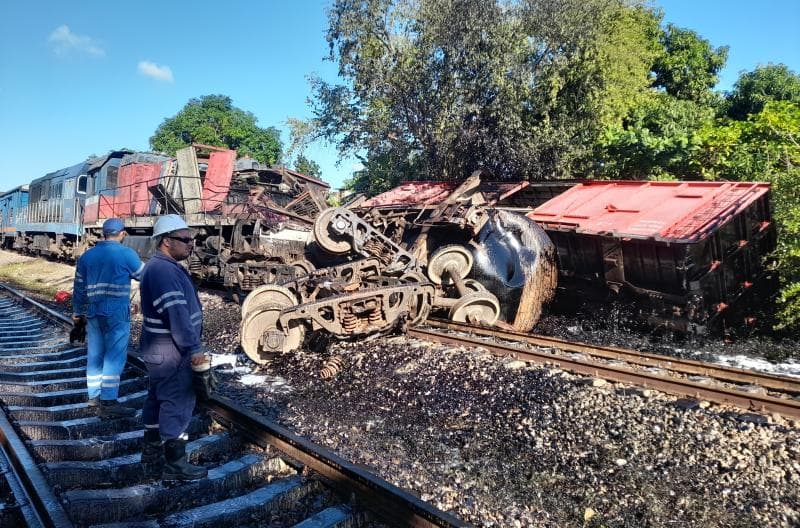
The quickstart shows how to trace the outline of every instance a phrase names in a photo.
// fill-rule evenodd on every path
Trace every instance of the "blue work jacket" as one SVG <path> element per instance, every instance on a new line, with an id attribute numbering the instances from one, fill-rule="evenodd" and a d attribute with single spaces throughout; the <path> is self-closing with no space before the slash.
<path id="1" fill-rule="evenodd" d="M 152 345 L 170 339 L 182 357 L 201 351 L 202 322 L 202 311 L 200 301 L 189 274 L 178 262 L 157 250 L 154 255 L 146 264 L 140 285 L 143 321 L 141 343 L 143 352 Z"/>
<path id="2" fill-rule="evenodd" d="M 144 266 L 134 250 L 116 241 L 105 240 L 99 242 L 78 259 L 73 288 L 73 315 L 84 315 L 88 317 L 117 315 L 124 314 L 129 318 L 131 279 L 140 280 Z"/>

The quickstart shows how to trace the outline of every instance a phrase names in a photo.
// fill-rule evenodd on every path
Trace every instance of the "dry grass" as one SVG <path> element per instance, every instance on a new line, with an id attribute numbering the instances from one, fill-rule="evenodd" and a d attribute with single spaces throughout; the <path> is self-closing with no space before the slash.
<path id="1" fill-rule="evenodd" d="M 65 264 L 27 257 L 4 251 L 0 251 L 0 281 L 7 283 L 13 287 L 35 292 L 51 298 L 59 290 L 71 291 L 74 275 L 74 267 Z"/>

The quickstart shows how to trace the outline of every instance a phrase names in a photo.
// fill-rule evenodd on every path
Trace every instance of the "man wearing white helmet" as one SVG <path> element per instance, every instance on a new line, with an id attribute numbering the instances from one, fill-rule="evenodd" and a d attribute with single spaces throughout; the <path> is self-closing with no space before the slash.
<path id="1" fill-rule="evenodd" d="M 171 214 L 160 217 L 155 224 L 152 237 L 156 240 L 156 252 L 146 264 L 140 285 L 143 321 L 141 340 L 142 358 L 147 366 L 150 382 L 147 399 L 144 404 L 142 417 L 145 428 L 145 436 L 141 462 L 147 475 L 168 480 L 190 480 L 204 478 L 207 474 L 206 468 L 188 464 L 185 448 L 187 439 L 186 431 L 195 405 L 195 392 L 193 386 L 193 369 L 200 369 L 206 373 L 210 372 L 210 366 L 201 348 L 202 320 L 202 307 L 189 274 L 179 263 L 191 254 L 194 242 L 192 234 L 187 224 L 179 215 Z"/>

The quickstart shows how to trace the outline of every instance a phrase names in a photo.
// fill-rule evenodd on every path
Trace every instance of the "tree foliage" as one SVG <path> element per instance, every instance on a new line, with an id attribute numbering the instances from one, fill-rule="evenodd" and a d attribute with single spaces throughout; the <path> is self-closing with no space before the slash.
<path id="1" fill-rule="evenodd" d="M 150 145 L 152 149 L 174 155 L 177 150 L 193 143 L 198 143 L 228 148 L 237 150 L 239 156 L 249 156 L 269 165 L 276 163 L 280 156 L 282 148 L 279 133 L 274 127 L 260 128 L 254 115 L 233 106 L 231 98 L 223 95 L 209 95 L 198 98 L 193 98 L 174 116 L 164 120 L 150 139 Z"/>
<path id="2" fill-rule="evenodd" d="M 335 85 L 314 78 L 312 85 L 318 135 L 337 143 L 341 153 L 359 156 L 366 167 L 352 182 L 372 190 L 382 186 L 369 182 L 358 184 L 359 179 L 379 178 L 386 182 L 409 178 L 461 179 L 477 168 L 487 168 L 499 177 L 548 178 L 570 176 L 588 163 L 604 121 L 618 119 L 649 85 L 647 70 L 656 53 L 658 21 L 649 10 L 629 7 L 623 0 L 545 0 L 508 3 L 494 0 L 336 0 L 331 9 L 328 42 L 345 84 Z"/>
<path id="3" fill-rule="evenodd" d="M 296 171 L 309 176 L 313 176 L 317 178 L 322 178 L 321 169 L 319 164 L 301 154 L 297 158 L 294 165 Z"/>
<path id="4" fill-rule="evenodd" d="M 335 142 L 341 154 L 358 156 L 365 167 L 345 184 L 358 192 L 376 194 L 409 179 L 463 179 L 478 168 L 489 169 L 497 178 L 532 179 L 583 177 L 770 180 L 773 184 L 775 215 L 782 235 L 776 263 L 784 279 L 782 325 L 800 327 L 800 234 L 797 105 L 800 101 L 800 79 L 783 65 L 770 65 L 742 75 L 731 93 L 724 96 L 714 90 L 729 50 L 724 46 L 716 47 L 695 32 L 672 25 L 662 26 L 662 13 L 637 0 L 334 0 L 329 16 L 330 59 L 338 63 L 341 85 L 312 79 L 314 121 L 297 127 L 298 145 L 312 137 Z"/>
<path id="5" fill-rule="evenodd" d="M 712 95 L 711 89 L 717 84 L 719 71 L 723 68 L 727 60 L 728 46 L 714 48 L 708 40 L 702 38 L 694 31 L 668 24 L 662 35 L 663 52 L 652 67 L 655 77 L 655 86 L 663 88 L 670 95 L 680 99 L 704 102 Z"/>
<path id="6" fill-rule="evenodd" d="M 781 310 L 779 314 L 779 328 L 800 328 L 800 104 L 788 101 L 768 101 L 759 113 L 750 113 L 746 120 L 723 119 L 716 123 L 707 125 L 701 132 L 701 144 L 691 161 L 700 173 L 707 178 L 748 181 L 769 181 L 772 185 L 773 215 L 779 230 L 775 264 L 781 275 Z"/>
<path id="7" fill-rule="evenodd" d="M 752 71 L 742 74 L 727 97 L 727 115 L 734 119 L 746 119 L 748 115 L 759 113 L 768 101 L 788 101 L 800 103 L 800 77 L 782 64 L 772 64 L 758 67 Z"/>

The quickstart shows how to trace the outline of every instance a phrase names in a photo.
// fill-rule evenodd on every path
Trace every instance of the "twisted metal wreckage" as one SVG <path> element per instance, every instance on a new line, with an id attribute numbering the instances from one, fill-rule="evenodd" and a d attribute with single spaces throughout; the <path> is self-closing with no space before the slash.
<path id="1" fill-rule="evenodd" d="M 424 322 L 431 313 L 446 314 L 451 320 L 486 325 L 501 325 L 528 332 L 538 320 L 543 304 L 553 297 L 557 276 L 553 246 L 541 228 L 524 216 L 494 208 L 497 202 L 524 188 L 525 184 L 496 184 L 482 181 L 478 172 L 432 205 L 392 205 L 385 207 L 370 202 L 325 210 L 318 215 L 312 230 L 317 260 L 333 264 L 279 284 L 265 284 L 254 289 L 243 302 L 240 338 L 245 353 L 256 363 L 264 363 L 276 355 L 300 348 L 307 334 L 323 334 L 343 339 L 388 332 Z"/>

